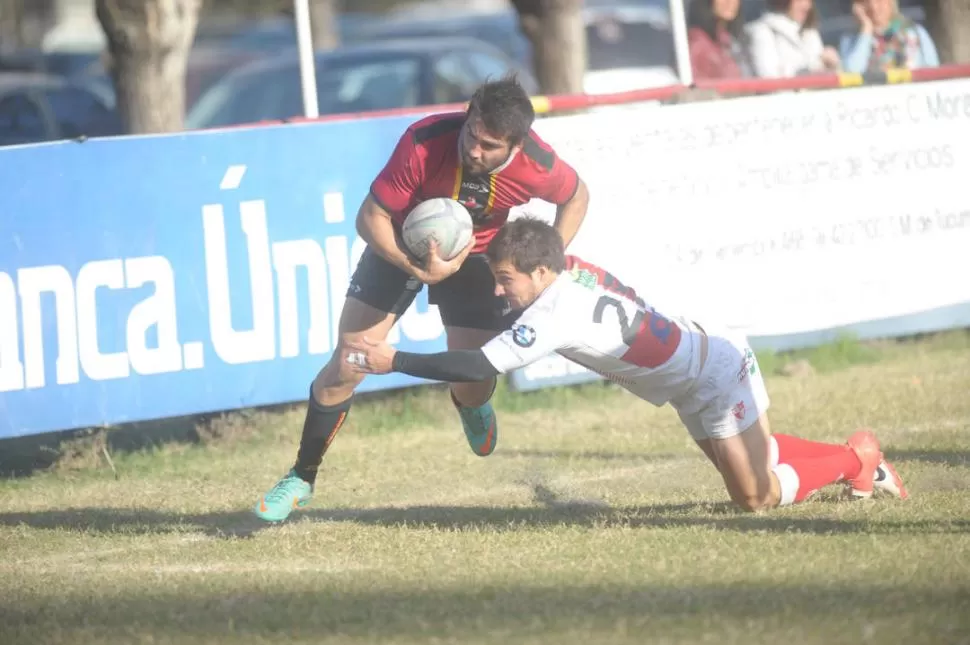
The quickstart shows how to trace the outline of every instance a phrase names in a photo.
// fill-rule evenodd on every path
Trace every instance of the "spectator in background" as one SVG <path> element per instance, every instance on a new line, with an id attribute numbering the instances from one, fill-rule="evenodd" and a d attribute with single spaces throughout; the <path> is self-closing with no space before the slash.
<path id="1" fill-rule="evenodd" d="M 840 66 L 839 55 L 833 47 L 825 47 L 817 27 L 817 14 L 812 0 L 767 0 L 768 11 L 760 18 L 747 26 L 751 62 L 755 75 L 768 78 L 791 77 L 803 74 L 819 73 L 838 70 Z"/>
<path id="2" fill-rule="evenodd" d="M 896 0 L 856 0 L 853 5 L 853 13 L 859 25 L 858 33 L 844 35 L 839 44 L 845 71 L 855 73 L 875 72 L 893 69 L 913 69 L 939 66 L 939 57 L 934 43 L 926 29 L 905 17 L 899 10 Z"/>
<path id="3" fill-rule="evenodd" d="M 740 14 L 740 0 L 693 0 L 690 4 L 688 15 L 688 46 L 694 77 L 698 79 L 726 79 L 752 75 L 746 51 L 743 24 Z"/>

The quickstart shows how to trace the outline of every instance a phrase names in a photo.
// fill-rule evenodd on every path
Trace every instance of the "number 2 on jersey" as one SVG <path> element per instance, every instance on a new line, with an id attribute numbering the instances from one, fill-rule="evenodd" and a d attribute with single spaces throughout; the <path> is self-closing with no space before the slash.
<path id="1" fill-rule="evenodd" d="M 621 331 L 622 341 L 629 349 L 620 357 L 623 361 L 643 367 L 656 368 L 666 362 L 676 350 L 679 344 L 681 333 L 678 326 L 652 309 L 648 311 L 639 308 L 631 324 L 625 308 L 620 301 L 608 295 L 603 295 L 598 300 L 594 310 L 593 319 L 595 323 L 602 324 L 605 311 L 608 306 L 615 309 Z"/>

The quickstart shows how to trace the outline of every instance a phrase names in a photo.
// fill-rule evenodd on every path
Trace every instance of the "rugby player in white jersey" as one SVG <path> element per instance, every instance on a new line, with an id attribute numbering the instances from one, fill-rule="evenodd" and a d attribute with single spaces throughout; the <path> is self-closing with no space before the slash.
<path id="1" fill-rule="evenodd" d="M 904 499 L 908 495 L 893 467 L 884 460 L 878 440 L 870 430 L 855 431 L 845 444 L 820 443 L 771 432 L 767 416 L 769 401 L 757 359 L 742 334 L 705 328 L 687 319 L 663 315 L 605 270 L 565 253 L 562 239 L 555 229 L 542 221 L 525 217 L 504 225 L 485 252 L 496 283 L 496 295 L 506 297 L 513 310 L 523 310 L 513 326 L 478 349 L 422 354 L 397 351 L 387 343 L 363 339 L 348 346 L 343 359 L 361 373 L 376 374 L 399 372 L 423 378 L 452 382 L 481 381 L 524 366 L 555 352 L 608 378 L 654 406 L 673 405 L 694 440 L 720 472 L 732 500 L 744 510 L 755 511 L 800 502 L 824 486 L 844 482 L 854 498 L 872 497 L 874 490 Z"/>

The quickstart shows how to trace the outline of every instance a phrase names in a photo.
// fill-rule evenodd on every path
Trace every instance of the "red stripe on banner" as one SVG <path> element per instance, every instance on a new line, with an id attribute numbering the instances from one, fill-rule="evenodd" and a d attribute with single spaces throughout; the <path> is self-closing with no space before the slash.
<path id="1" fill-rule="evenodd" d="M 542 108 L 536 111 L 542 114 L 552 114 L 556 112 L 585 109 L 600 106 L 669 100 L 686 91 L 693 89 L 709 90 L 724 95 L 738 95 L 816 89 L 836 89 L 842 86 L 839 74 L 820 74 L 792 78 L 770 79 L 745 78 L 697 81 L 693 87 L 676 85 L 606 94 L 582 94 L 543 96 L 533 97 L 533 101 Z M 458 111 L 466 110 L 467 103 L 446 104 L 401 108 L 386 110 L 325 115 L 317 118 L 294 117 L 283 121 L 273 121 L 239 125 L 230 127 L 256 127 L 286 123 L 310 123 Z M 970 77 L 970 64 L 954 64 L 912 71 L 912 83 L 953 79 Z"/>
<path id="2" fill-rule="evenodd" d="M 750 78 L 707 80 L 700 80 L 695 84 L 696 88 L 713 90 L 723 94 L 752 93 L 814 89 L 832 89 L 841 87 L 840 78 L 838 74 L 826 74 L 824 75 L 809 75 L 791 78 L 765 79 Z"/>

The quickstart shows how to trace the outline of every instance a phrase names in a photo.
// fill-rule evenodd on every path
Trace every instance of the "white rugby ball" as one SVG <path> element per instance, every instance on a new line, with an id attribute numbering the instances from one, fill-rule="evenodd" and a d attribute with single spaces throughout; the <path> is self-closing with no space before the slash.
<path id="1" fill-rule="evenodd" d="M 417 204 L 409 213 L 405 219 L 402 229 L 403 240 L 408 249 L 413 255 L 422 260 L 427 257 L 431 239 L 436 241 L 439 255 L 446 260 L 452 259 L 462 251 L 472 238 L 473 232 L 473 222 L 468 210 L 457 201 L 447 198 L 432 198 Z"/>

